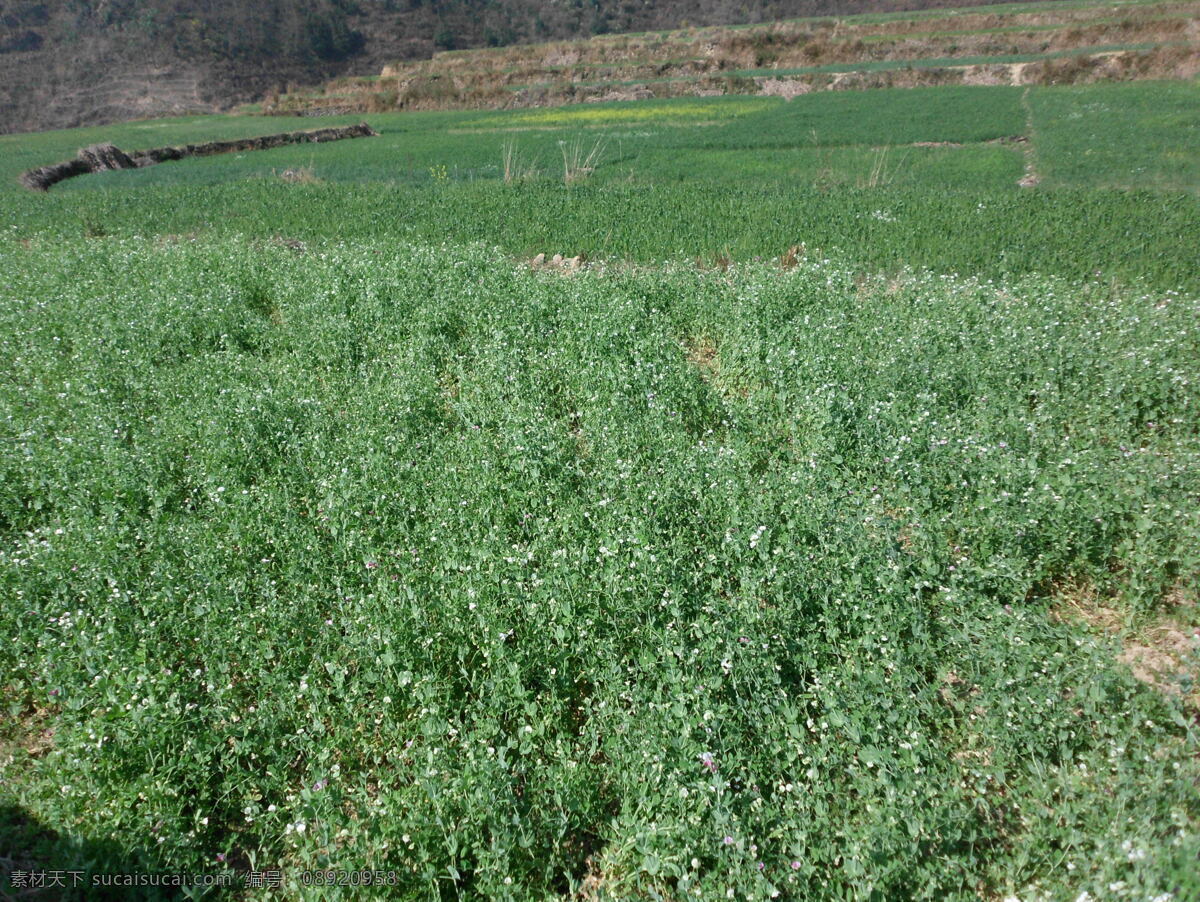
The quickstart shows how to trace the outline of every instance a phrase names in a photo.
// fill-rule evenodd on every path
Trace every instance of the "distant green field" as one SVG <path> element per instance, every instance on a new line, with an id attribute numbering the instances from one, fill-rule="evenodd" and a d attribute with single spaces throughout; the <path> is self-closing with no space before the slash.
<path id="1" fill-rule="evenodd" d="M 1200 85 L 1194 82 L 1071 87 L 1031 94 L 1039 164 L 1051 185 L 1178 189 L 1185 188 L 1195 192 L 1200 184 Z"/>
<path id="2" fill-rule="evenodd" d="M 118 187 L 141 191 L 149 186 L 208 185 L 276 174 L 287 168 L 312 166 L 316 178 L 332 181 L 424 185 L 434 181 L 430 167 L 446 167 L 449 182 L 495 180 L 502 175 L 503 145 L 512 143 L 520 160 L 537 169 L 544 182 L 561 176 L 561 143 L 578 140 L 605 145 L 593 182 L 633 177 L 643 182 L 674 181 L 693 155 L 720 148 L 748 152 L 735 172 L 755 184 L 796 177 L 797 163 L 785 155 L 755 152 L 770 149 L 806 151 L 824 147 L 881 148 L 924 142 L 949 142 L 974 145 L 1027 132 L 1021 97 L 1026 91 L 1033 105 L 1038 161 L 1048 174 L 1062 173 L 1062 185 L 1109 187 L 1112 171 L 1126 165 L 1122 187 L 1197 190 L 1194 147 L 1200 123 L 1200 87 L 1193 81 L 1052 88 L 948 87 L 886 92 L 824 92 L 788 102 L 776 98 L 726 97 L 583 105 L 545 110 L 381 114 L 366 117 L 383 135 L 382 139 L 321 146 L 301 146 L 167 164 L 140 171 L 103 174 L 66 182 L 54 192 L 87 192 Z M 81 145 L 106 139 L 128 149 L 236 137 L 354 121 L 352 116 L 324 118 L 192 117 L 39 135 L 0 137 L 0 178 L 15 202 L 30 201 L 12 183 L 22 170 L 70 156 Z M 844 154 L 827 166 L 848 181 L 872 168 L 853 154 Z M 698 184 L 729 173 L 697 164 L 688 180 Z M 938 187 L 937 176 L 922 177 L 900 166 L 902 178 Z M 925 168 L 919 154 L 909 154 L 914 170 Z M 1151 172 L 1144 181 L 1133 177 L 1140 171 Z M 979 187 L 994 187 L 986 177 Z"/>
<path id="3" fill-rule="evenodd" d="M 1198 214 L 1195 138 L 1200 89 L 1196 83 L 1134 83 L 1061 88 L 955 87 L 808 95 L 790 102 L 760 97 L 691 98 L 500 112 L 441 112 L 368 116 L 382 138 L 207 158 L 76 178 L 39 197 L 14 185 L 20 170 L 68 156 L 80 145 L 105 138 L 127 148 L 256 134 L 349 121 L 244 117 L 153 121 L 92 130 L 0 139 L 9 235 L 206 233 L 345 237 L 353 235 L 488 241 L 518 254 L 560 253 L 640 260 L 729 254 L 738 259 L 775 256 L 797 243 L 843 252 L 870 272 L 910 266 L 991 276 L 1039 272 L 1082 278 L 1140 279 L 1157 288 L 1200 288 L 1195 256 Z M 569 187 L 563 184 L 563 149 L 599 153 L 594 173 Z M 1017 188 L 1030 150 L 1044 181 L 1038 190 Z M 1033 140 L 1029 145 L 989 143 L 1029 132 L 1023 96 L 1032 111 Z M 306 169 L 319 184 L 285 184 L 278 175 L 288 169 Z M 503 185 L 505 146 L 512 148 L 512 170 L 532 177 Z"/>
<path id="4" fill-rule="evenodd" d="M 650 899 L 1190 902 L 1200 895 L 1200 597 L 1200 257 L 1199 83 L 1145 83 L 1055 88 L 963 87 L 772 97 L 713 97 L 538 109 L 368 115 L 381 137 L 190 160 L 79 177 L 38 195 L 17 185 L 18 173 L 104 139 L 129 150 L 338 124 L 347 120 L 196 117 L 0 139 L 0 633 L 0 894 L 17 894 L 16 871 L 240 873 L 231 890 L 92 889 L 84 899 Z M 530 266 L 537 253 L 586 256 L 583 267 Z M 243 887 L 246 871 L 279 871 L 276 890 Z M 322 887 L 331 868 L 374 886 Z M 1142 673 L 1150 652 L 1171 666 Z"/>
<path id="5" fill-rule="evenodd" d="M 781 103 L 698 134 L 692 140 L 704 147 L 721 147 L 749 150 L 761 147 L 791 147 L 856 145 L 903 145 L 918 142 L 979 143 L 1024 132 L 1024 116 L 1020 103 L 1021 87 L 947 87 L 889 91 L 821 92 Z"/>

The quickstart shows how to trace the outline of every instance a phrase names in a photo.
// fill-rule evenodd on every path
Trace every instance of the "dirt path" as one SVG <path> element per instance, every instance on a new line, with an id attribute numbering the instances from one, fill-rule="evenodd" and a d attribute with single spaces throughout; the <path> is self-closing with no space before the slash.
<path id="1" fill-rule="evenodd" d="M 1019 187 L 1030 188 L 1037 186 L 1041 180 L 1041 176 L 1036 167 L 1035 134 L 1033 120 L 1033 111 L 1029 99 L 1030 88 L 1027 87 L 1021 97 L 1021 104 L 1025 114 L 1026 133 L 1028 140 L 1024 145 L 1025 167 L 1024 175 L 1018 182 Z"/>

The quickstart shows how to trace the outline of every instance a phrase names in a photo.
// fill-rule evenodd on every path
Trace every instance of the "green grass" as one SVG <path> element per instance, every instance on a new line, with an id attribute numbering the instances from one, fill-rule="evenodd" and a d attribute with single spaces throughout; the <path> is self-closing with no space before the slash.
<path id="1" fill-rule="evenodd" d="M 1155 84 L 1139 83 L 1066 88 L 1032 94 L 1040 166 L 1052 185 L 1100 185 L 1123 188 L 1138 187 L 1196 191 L 1200 183 L 1200 104 L 1200 81 Z"/>
<path id="2" fill-rule="evenodd" d="M 155 188 L 153 205 L 141 193 L 117 190 L 91 190 L 42 197 L 29 219 L 14 215 L 8 234 L 74 242 L 89 236 L 213 234 L 266 237 L 384 239 L 420 241 L 484 241 L 523 258 L 541 252 L 649 262 L 728 254 L 739 260 L 777 256 L 796 242 L 827 250 L 842 249 L 863 272 L 892 271 L 908 265 L 989 277 L 1041 272 L 1075 279 L 1139 283 L 1156 290 L 1200 288 L 1193 252 L 1199 213 L 1196 197 L 1149 193 L 1126 194 L 1074 189 L 1021 193 L 1013 189 L 932 194 L 927 187 L 888 188 L 710 185 L 688 183 L 565 187 L 554 183 L 500 187 L 489 181 L 435 183 L 423 187 L 330 184 L 292 187 L 273 178 L 203 187 Z"/>
<path id="3" fill-rule="evenodd" d="M 750 150 L 762 147 L 908 144 L 923 141 L 981 142 L 1022 133 L 1024 124 L 1019 88 L 950 86 L 889 91 L 822 92 L 804 96 L 733 120 L 717 128 L 708 129 L 689 140 L 700 146 Z"/>
<path id="4" fill-rule="evenodd" d="M 269 898 L 561 899 L 588 887 L 611 898 L 1037 900 L 1198 898 L 1200 771 L 1194 702 L 1135 681 L 1120 646 L 1172 619 L 1194 629 L 1200 542 L 1198 176 L 1192 161 L 1196 84 L 1143 84 L 1038 89 L 957 88 L 778 98 L 710 98 L 537 110 L 368 116 L 381 138 L 200 159 L 76 178 L 41 196 L 17 187 L 16 174 L 102 139 L 130 149 L 344 122 L 212 116 L 0 139 L 0 778 L 0 848 L 15 867 L 203 872 L 279 868 L 284 885 Z M 1053 615 L 1087 589 L 1125 620 L 1113 635 Z M 560 141 L 605 144 L 597 170 L 571 187 L 562 183 Z M 304 870 L 382 870 L 390 888 L 306 888 Z M 533 270 L 522 260 L 544 251 L 601 260 L 581 271 Z M 1042 187 L 1018 189 L 1027 147 L 992 140 L 1028 132 Z M 500 162 L 506 141 L 540 175 L 504 185 Z M 316 184 L 287 184 L 278 172 L 311 165 Z M 92 888 L 85 898 L 179 898 Z M 801 244 L 792 270 L 776 258 Z"/>
<path id="5" fill-rule="evenodd" d="M 320 242 L 304 251 L 241 239 L 160 244 L 125 238 L 65 249 L 47 240 L 3 250 L 3 444 L 0 668 L 9 732 L 52 725 L 52 742 L 33 756 L 15 739 L 3 791 L 11 804 L 94 844 L 115 843 L 135 866 L 218 871 L 217 857 L 282 867 L 293 898 L 303 867 L 394 870 L 402 897 L 549 898 L 578 886 L 591 864 L 612 892 L 754 896 L 973 899 L 978 887 L 1063 898 L 1121 881 L 1137 896 L 1193 890 L 1198 799 L 1194 730 L 1175 705 L 1122 673 L 1108 644 L 1045 616 L 1051 586 L 1069 576 L 1096 581 L 1147 613 L 1174 579 L 1196 571 L 1198 466 L 1195 301 L 1158 304 L 1042 279 L 1007 286 L 911 276 L 898 288 L 856 283 L 838 262 L 810 261 L 788 276 L 773 268 L 534 274 L 486 248 L 415 248 L 390 241 Z M 62 843 L 56 861 L 104 866 Z"/>
<path id="6" fill-rule="evenodd" d="M 1021 190 L 1016 185 L 1025 164 L 1022 146 L 987 142 L 1027 131 L 1021 88 L 953 87 L 884 92 L 823 93 L 794 99 L 731 97 L 584 105 L 553 110 L 387 114 L 368 117 L 382 138 L 213 157 L 77 178 L 37 196 L 14 184 L 21 168 L 69 156 L 73 146 L 107 138 L 129 149 L 187 140 L 243 136 L 326 123 L 305 120 L 246 117 L 147 122 L 94 130 L 0 139 L 9 237 L 192 234 L 482 241 L 528 257 L 540 252 L 642 261 L 731 255 L 739 260 L 776 256 L 794 243 L 843 253 L 865 272 L 892 271 L 907 265 L 992 278 L 1038 272 L 1076 279 L 1114 279 L 1159 290 L 1200 288 L 1193 249 L 1200 226 L 1194 167 L 1187 166 L 1196 85 L 1185 82 L 1030 89 L 1036 163 L 1054 190 Z M 603 145 L 598 168 L 584 183 L 563 186 L 561 144 Z M 1136 177 L 1138 167 L 1174 178 L 1147 177 L 1145 187 L 1175 190 L 1109 190 L 1118 160 Z M 1129 134 L 1091 129 L 1085 142 L 1077 131 L 1099 109 L 1116 111 Z M 503 147 L 513 145 L 521 168 L 537 171 L 532 181 L 501 185 Z M 321 185 L 288 185 L 277 176 L 288 168 L 310 168 Z M 917 147 L 920 142 L 961 142 L 961 147 Z M 1107 160 L 1086 170 L 1073 161 L 1086 158 Z M 1138 143 L 1132 135 L 1140 129 L 1159 138 Z M 1138 189 L 1137 177 L 1118 182 Z"/>
<path id="7" fill-rule="evenodd" d="M 944 190 L 1005 191 L 1022 176 L 1021 156 L 1004 146 L 941 147 L 882 147 L 860 146 L 772 148 L 755 151 L 695 149 L 684 155 L 666 149 L 611 159 L 611 171 L 600 175 L 619 183 L 668 185 L 673 182 L 696 182 L 701 176 L 708 185 L 734 186 L 775 181 L 805 191 L 816 185 L 821 190 L 870 187 L 884 188 L 919 187 L 935 184 Z"/>

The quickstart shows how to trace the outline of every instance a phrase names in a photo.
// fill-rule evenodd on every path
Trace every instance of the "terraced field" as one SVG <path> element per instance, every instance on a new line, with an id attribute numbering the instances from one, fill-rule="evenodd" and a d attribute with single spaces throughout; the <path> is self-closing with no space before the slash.
<path id="1" fill-rule="evenodd" d="M 436 54 L 432 60 L 387 65 L 381 75 L 340 79 L 315 90 L 297 90 L 267 99 L 262 111 L 311 115 L 396 109 L 505 108 L 588 101 L 727 94 L 764 94 L 791 97 L 815 91 L 956 84 L 1065 84 L 1103 80 L 1191 78 L 1200 70 L 1200 4 L 1170 0 L 1128 0 L 1111 4 L 1061 2 L 786 21 L 769 25 L 694 29 L 634 35 L 603 36 L 584 41 Z"/>

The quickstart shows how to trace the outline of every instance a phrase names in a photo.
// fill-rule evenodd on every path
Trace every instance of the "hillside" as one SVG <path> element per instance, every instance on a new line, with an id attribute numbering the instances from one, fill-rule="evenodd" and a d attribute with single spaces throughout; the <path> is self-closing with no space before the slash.
<path id="1" fill-rule="evenodd" d="M 290 83 L 313 84 L 337 75 L 374 73 L 390 61 L 428 58 L 437 50 L 504 45 L 679 26 L 761 22 L 796 16 L 829 15 L 948 6 L 947 0 L 728 0 L 637 2 L 630 0 L 573 0 L 567 4 L 543 0 L 313 0 L 267 0 L 249 5 L 227 0 L 75 0 L 57 3 L 34 0 L 0 0 L 0 133 L 42 130 L 193 111 L 214 111 L 259 98 Z"/>
<path id="2" fill-rule="evenodd" d="M 332 75 L 340 71 L 339 64 L 362 47 L 362 38 L 350 31 L 345 10 L 329 0 L 305 4 L 284 0 L 248 5 L 224 2 L 205 4 L 191 0 L 74 0 L 54 4 L 21 0 L 0 3 L 0 132 L 28 131 L 192 111 L 217 111 L 233 101 L 255 97 L 276 80 L 307 79 L 319 74 Z"/>
<path id="3" fill-rule="evenodd" d="M 512 108 L 569 103 L 726 94 L 765 94 L 790 98 L 813 91 L 932 85 L 1030 85 L 1152 78 L 1192 78 L 1200 69 L 1200 2 L 1128 0 L 1110 6 L 1058 2 L 919 11 L 909 13 L 782 20 L 760 25 L 695 27 L 659 32 L 611 35 L 502 48 L 440 52 L 428 60 L 390 63 L 377 75 L 338 78 L 318 88 L 267 97 L 262 112 L 313 115 L 447 108 Z"/>

